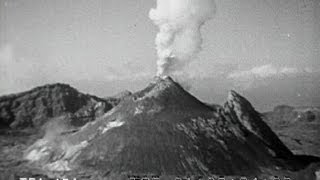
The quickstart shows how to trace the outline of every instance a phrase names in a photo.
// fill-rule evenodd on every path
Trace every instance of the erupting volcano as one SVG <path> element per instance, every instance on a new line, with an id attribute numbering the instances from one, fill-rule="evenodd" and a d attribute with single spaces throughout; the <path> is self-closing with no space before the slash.
<path id="1" fill-rule="evenodd" d="M 89 178 L 121 179 L 131 174 L 142 175 L 156 174 L 165 177 L 180 175 L 199 175 L 208 176 L 212 174 L 235 175 L 260 175 L 264 169 L 283 170 L 293 169 L 297 167 L 297 163 L 293 160 L 294 156 L 263 121 L 248 101 L 232 90 L 224 106 L 211 107 L 203 103 L 187 92 L 169 77 L 164 78 L 156 78 L 146 88 L 127 97 L 105 115 L 77 130 L 70 133 L 64 133 L 53 139 L 40 139 L 28 149 L 25 158 L 43 170 L 53 172 L 68 172 L 73 175 L 82 172 L 86 174 L 93 174 Z"/>
<path id="2" fill-rule="evenodd" d="M 179 79 L 184 67 L 194 60 L 201 49 L 202 42 L 201 29 L 204 24 L 214 17 L 216 10 L 215 0 L 157 0 L 157 6 L 149 11 L 149 17 L 159 29 L 155 42 L 157 54 L 157 74 L 147 86 L 141 90 L 133 93 L 126 91 L 116 96 L 104 98 L 82 93 L 68 85 L 62 84 L 48 85 L 17 94 L 0 97 L 0 128 L 5 130 L 0 132 L 0 179 L 28 177 L 68 178 L 82 180 L 127 180 L 129 176 L 160 176 L 160 180 L 170 180 L 176 177 L 186 177 L 190 176 L 192 180 L 198 177 L 216 177 L 220 175 L 228 176 L 232 179 L 241 176 L 257 177 L 267 179 L 274 175 L 281 176 L 288 175 L 297 180 L 308 180 L 315 179 L 320 167 L 319 158 L 305 155 L 298 156 L 292 153 L 264 121 L 248 100 L 231 90 L 224 105 L 211 105 L 196 98 L 182 87 L 184 83 L 175 82 L 171 77 Z M 105 95 L 105 87 L 112 87 L 112 85 L 101 83 L 108 79 L 117 86 L 124 85 L 134 90 L 138 78 L 148 72 L 139 73 L 145 69 L 139 69 L 129 65 L 116 69 L 109 67 L 110 77 L 106 77 L 107 66 L 99 61 L 92 61 L 91 72 L 87 70 L 87 61 L 78 65 L 63 62 L 55 70 L 52 77 L 60 73 L 58 77 L 65 77 L 65 81 L 84 83 L 98 82 L 99 86 L 92 86 L 91 90 L 96 88 Z M 76 44 L 83 48 L 93 48 L 92 44 L 102 44 L 105 49 L 105 39 L 91 43 L 101 37 L 85 39 L 73 38 L 87 33 L 100 35 L 113 26 L 109 24 L 105 27 L 99 25 L 97 31 L 90 29 L 97 25 L 104 12 L 110 13 L 110 22 L 119 20 L 119 13 L 111 13 L 102 9 L 86 10 L 79 15 L 74 15 L 73 11 L 60 14 L 72 16 L 71 20 L 84 19 L 85 26 L 63 20 L 61 24 L 68 25 L 67 29 L 53 28 L 59 32 L 68 32 L 73 26 L 82 28 L 61 45 L 63 53 L 69 52 L 69 39 L 77 39 Z M 284 126 L 305 127 L 295 122 L 305 123 L 301 120 L 303 114 L 307 121 L 318 125 L 319 110 L 294 111 L 282 106 L 281 111 L 265 113 L 263 118 L 272 120 L 272 126 L 278 126 L 279 122 Z M 254 68 L 248 71 L 239 71 L 239 80 L 245 75 L 248 80 L 272 79 L 276 76 L 296 73 L 301 71 L 286 67 L 279 70 L 270 65 L 265 68 Z M 123 59 L 136 59 L 116 39 L 117 43 L 109 45 L 110 49 L 104 55 L 101 49 L 95 51 L 94 59 L 104 59 L 114 52 Z M 249 41 L 241 42 L 241 53 L 235 54 L 236 59 L 247 50 L 242 48 L 242 44 L 250 44 L 250 49 L 256 42 L 252 35 L 263 34 L 263 45 L 274 37 L 274 26 L 270 26 L 272 30 L 266 34 L 258 29 L 260 33 L 242 33 L 243 26 L 229 26 L 241 29 L 236 34 L 233 29 L 229 31 L 240 36 L 244 34 L 250 35 Z M 283 111 L 291 113 L 298 120 L 294 122 L 279 121 L 278 116 L 283 117 Z M 218 97 L 211 94 L 217 86 L 231 87 L 217 81 L 213 81 L 206 97 Z M 47 40 L 54 43 L 47 47 L 61 47 L 54 44 L 56 40 L 65 37 L 60 35 Z M 12 64 L 14 55 L 9 50 L 4 59 Z M 121 32 L 111 29 L 111 36 L 121 39 Z M 81 18 L 87 13 L 96 12 L 97 18 Z M 312 134 L 318 135 L 315 126 L 307 124 Z M 233 49 L 221 52 L 221 58 L 229 56 L 229 52 L 233 53 Z M 302 141 L 285 136 L 294 142 L 294 146 L 300 146 Z M 38 54 L 61 52 L 61 50 L 51 49 Z M 90 57 L 85 53 L 75 56 L 70 54 L 64 57 Z M 20 6 L 5 2 L 4 6 L 12 8 Z M 218 79 L 224 80 L 229 72 L 223 72 Z M 81 70 L 79 74 L 72 72 L 77 67 Z M 213 78 L 206 74 L 202 81 Z M 257 22 L 264 22 L 261 13 Z M 286 38 L 286 43 L 273 42 L 278 46 L 288 43 Z M 63 59 L 60 55 L 49 59 Z M 59 68 L 66 69 L 68 73 L 62 73 Z M 129 72 L 128 76 L 121 76 L 123 72 Z M 146 52 L 140 45 L 139 52 Z M 44 69 L 38 73 L 48 74 Z M 123 52 L 127 52 L 128 56 L 122 56 Z M 140 55 L 148 58 L 148 53 Z M 238 9 L 248 10 L 244 6 Z M 65 8 L 53 8 L 61 11 Z M 10 27 L 7 33 L 15 29 Z M 286 49 L 293 50 L 294 45 Z M 14 20 L 21 17 L 12 16 Z M 36 50 L 29 54 L 37 54 Z M 49 21 L 40 24 L 47 25 Z M 210 60 L 215 57 L 205 57 Z M 304 141 L 311 139 L 303 137 Z M 237 10 L 235 14 L 242 14 Z M 50 63 L 44 67 L 51 67 Z M 257 8 L 258 4 L 251 6 Z M 135 40 L 141 40 L 139 36 Z M 131 49 L 132 43 L 128 43 Z M 50 28 L 47 32 L 52 33 Z M 54 80 L 46 77 L 50 81 Z"/>

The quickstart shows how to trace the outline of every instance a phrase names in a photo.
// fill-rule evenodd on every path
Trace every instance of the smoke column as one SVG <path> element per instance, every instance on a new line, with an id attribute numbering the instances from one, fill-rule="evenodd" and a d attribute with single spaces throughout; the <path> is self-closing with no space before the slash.
<path id="1" fill-rule="evenodd" d="M 190 62 L 201 49 L 202 40 L 200 28 L 205 22 L 213 17 L 215 13 L 215 4 L 214 0 L 157 0 L 157 7 L 150 10 L 149 15 L 150 19 L 160 28 L 155 40 L 158 58 L 157 65 L 157 76 L 162 76 L 169 75 L 181 68 L 187 63 Z"/>

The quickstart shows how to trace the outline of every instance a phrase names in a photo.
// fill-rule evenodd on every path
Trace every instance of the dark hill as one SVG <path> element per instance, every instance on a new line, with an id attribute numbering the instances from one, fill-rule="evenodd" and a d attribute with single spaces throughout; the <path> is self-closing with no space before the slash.
<path id="1" fill-rule="evenodd" d="M 320 109 L 316 107 L 293 107 L 285 105 L 281 105 L 274 108 L 274 110 L 269 112 L 263 113 L 262 116 L 264 120 L 277 134 L 284 143 L 296 154 L 311 155 L 320 157 Z"/>
<path id="2" fill-rule="evenodd" d="M 69 85 L 57 83 L 34 88 L 34 89 L 24 92 L 0 97 L 0 127 L 7 128 L 17 128 L 38 127 L 42 125 L 50 119 L 57 116 L 67 115 L 74 125 L 81 125 L 96 118 L 112 108 L 112 104 L 105 100 L 88 94 L 84 94 L 78 91 Z"/>
<path id="3" fill-rule="evenodd" d="M 48 171 L 68 172 L 76 176 L 80 174 L 90 174 L 90 177 L 96 176 L 102 179 L 119 179 L 121 175 L 136 174 L 159 174 L 163 176 L 192 174 L 197 175 L 221 174 L 228 175 L 259 175 L 263 169 L 267 168 L 272 170 L 291 169 L 296 165 L 293 160 L 293 155 L 264 122 L 248 101 L 235 92 L 230 92 L 224 108 L 213 108 L 202 103 L 186 91 L 169 77 L 157 78 L 144 89 L 135 93 L 122 101 L 108 113 L 83 127 L 77 132 L 66 135 L 58 136 L 53 139 L 44 138 L 36 142 L 26 153 L 25 158 L 42 169 Z M 290 159 L 291 164 L 287 163 Z"/>

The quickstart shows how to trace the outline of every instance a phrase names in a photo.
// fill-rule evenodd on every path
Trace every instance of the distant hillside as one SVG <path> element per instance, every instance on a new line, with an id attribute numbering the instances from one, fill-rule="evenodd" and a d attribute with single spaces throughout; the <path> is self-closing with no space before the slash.
<path id="1" fill-rule="evenodd" d="M 25 92 L 0 97 L 0 127 L 5 128 L 17 128 L 38 127 L 42 125 L 52 118 L 61 116 L 63 115 L 68 117 L 70 123 L 77 126 L 82 125 L 89 121 L 91 121 L 100 116 L 112 108 L 116 103 L 109 102 L 109 100 L 104 99 L 91 95 L 82 93 L 69 85 L 57 83 L 38 87 Z"/>
<path id="2" fill-rule="evenodd" d="M 320 157 L 320 109 L 316 107 L 293 107 L 285 105 L 274 107 L 274 111 L 263 113 L 262 116 L 264 120 L 268 123 L 277 134 L 280 138 L 293 152 L 297 154 L 314 155 Z"/>

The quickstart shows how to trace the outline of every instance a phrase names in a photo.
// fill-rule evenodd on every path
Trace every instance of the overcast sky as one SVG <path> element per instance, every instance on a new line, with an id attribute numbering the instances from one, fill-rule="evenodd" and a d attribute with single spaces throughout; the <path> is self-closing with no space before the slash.
<path id="1" fill-rule="evenodd" d="M 125 89 L 135 91 L 145 87 L 156 72 L 156 52 L 154 48 L 154 39 L 158 29 L 148 18 L 149 9 L 156 6 L 156 1 L 148 0 L 8 0 L 0 0 L 0 94 L 5 94 L 22 91 L 40 85 L 57 82 L 69 83 L 81 91 L 95 94 L 101 96 L 109 96 Z M 247 97 L 258 110 L 267 110 L 276 105 L 283 104 L 298 106 L 320 106 L 320 0 L 216 0 L 217 11 L 216 16 L 202 28 L 204 42 L 202 50 L 196 60 L 184 68 L 187 82 L 192 85 L 191 92 L 200 99 L 213 103 L 224 103 L 229 89 L 234 89 Z"/>

